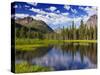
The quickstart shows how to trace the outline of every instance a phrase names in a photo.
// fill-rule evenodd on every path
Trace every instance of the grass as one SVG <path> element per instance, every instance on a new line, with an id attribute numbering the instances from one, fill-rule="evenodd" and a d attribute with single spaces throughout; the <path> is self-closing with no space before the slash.
<path id="1" fill-rule="evenodd" d="M 44 39 L 46 40 L 33 39 L 16 39 L 16 45 L 24 45 L 31 44 L 29 45 L 38 44 L 52 44 L 65 43 L 63 42 L 68 43 L 66 42 L 70 43 L 68 42 L 73 43 L 96 43 L 98 41 L 96 40 L 48 40 Z"/>
<path id="2" fill-rule="evenodd" d="M 64 42 L 70 42 L 77 43 L 75 42 L 80 43 L 96 43 L 98 41 L 96 40 L 64 40 Z"/>
<path id="3" fill-rule="evenodd" d="M 16 47 L 15 45 L 16 50 L 20 50 L 27 51 L 32 50 L 36 50 L 36 48 L 41 47 L 45 47 L 49 45 L 50 44 L 67 43 L 77 43 L 75 44 L 79 43 L 83 45 L 83 44 L 87 45 L 84 43 L 97 43 L 97 40 L 48 40 L 44 39 L 46 40 L 32 39 L 16 39 Z M 15 71 L 16 73 L 20 73 L 35 72 L 50 71 L 51 71 L 55 70 L 53 68 L 47 67 L 36 65 L 31 65 L 26 62 L 21 62 L 23 63 L 17 64 L 15 66 Z"/>
<path id="4" fill-rule="evenodd" d="M 28 44 L 32 45 L 31 44 L 33 45 L 34 44 L 56 44 L 60 41 L 58 40 L 46 40 L 34 39 L 16 39 L 16 45 L 21 45 Z"/>
<path id="5" fill-rule="evenodd" d="M 39 72 L 42 71 L 40 72 L 45 71 L 52 71 L 53 69 L 49 67 L 47 67 L 36 65 L 31 65 L 26 62 L 21 62 L 23 63 L 17 64 L 15 66 L 15 72 L 17 73 L 21 73 L 34 72 Z"/>
<path id="6" fill-rule="evenodd" d="M 44 39 L 46 40 L 34 39 L 16 39 L 16 44 L 15 49 L 18 50 L 22 50 L 26 51 L 29 50 L 27 51 L 32 50 L 36 50 L 36 48 L 41 47 L 45 47 L 49 45 L 61 44 L 66 43 L 79 43 L 80 45 L 84 45 L 85 44 L 86 45 L 88 43 L 97 43 L 97 40 L 50 40 Z"/>
<path id="7" fill-rule="evenodd" d="M 28 51 L 31 50 L 36 50 L 36 48 L 41 47 L 46 47 L 48 45 L 36 44 L 34 45 L 16 45 L 15 48 L 17 50 L 27 51 L 28 49 Z"/>

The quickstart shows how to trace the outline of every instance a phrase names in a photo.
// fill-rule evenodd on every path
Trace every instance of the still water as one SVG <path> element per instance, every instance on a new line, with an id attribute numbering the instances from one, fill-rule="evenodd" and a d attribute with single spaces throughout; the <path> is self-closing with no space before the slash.
<path id="1" fill-rule="evenodd" d="M 35 49 L 37 50 L 29 51 L 16 51 L 16 63 L 20 63 L 24 61 L 26 61 L 31 64 L 34 65 L 38 65 L 42 66 L 51 67 L 56 71 L 61 70 L 67 70 L 82 69 L 96 68 L 97 66 L 97 44 L 92 44 L 94 43 L 90 44 L 89 43 L 81 44 L 81 45 L 77 43 L 66 43 L 68 44 L 58 45 L 51 45 L 47 47 L 39 47 Z"/>

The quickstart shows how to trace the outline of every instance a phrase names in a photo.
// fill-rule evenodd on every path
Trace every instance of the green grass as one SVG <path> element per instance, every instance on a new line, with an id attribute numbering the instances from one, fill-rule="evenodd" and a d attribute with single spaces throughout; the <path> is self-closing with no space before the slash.
<path id="1" fill-rule="evenodd" d="M 31 65 L 26 62 L 21 62 L 23 63 L 17 64 L 15 66 L 15 71 L 16 73 L 20 73 L 33 72 L 37 72 L 48 71 L 52 71 L 53 69 L 49 67 L 47 67 L 36 65 Z"/>
<path id="2" fill-rule="evenodd" d="M 29 50 L 27 51 L 32 50 L 36 50 L 36 48 L 41 47 L 45 47 L 49 45 L 61 44 L 66 43 L 79 43 L 80 45 L 84 45 L 85 44 L 86 45 L 88 43 L 97 43 L 97 40 L 48 40 L 44 39 L 46 40 L 32 39 L 16 39 L 16 43 L 15 48 L 17 50 L 22 50 L 26 51 Z"/>
<path id="3" fill-rule="evenodd" d="M 61 44 L 61 41 L 57 40 L 45 40 L 33 39 L 16 39 L 16 45 L 19 45 L 30 44 L 30 45 L 33 44 L 31 45 L 36 44 L 56 44 L 60 42 Z"/>
<path id="4" fill-rule="evenodd" d="M 33 44 L 35 45 L 16 45 L 15 48 L 17 50 L 27 51 L 32 50 L 36 50 L 36 48 L 41 47 L 46 47 L 48 45 L 37 44 Z"/>
<path id="5" fill-rule="evenodd" d="M 52 44 L 65 43 L 63 42 L 68 43 L 66 42 L 71 43 L 96 43 L 98 41 L 96 40 L 46 40 L 32 39 L 16 39 L 16 45 L 26 45 L 30 44 L 28 45 L 39 44 Z"/>
<path id="6" fill-rule="evenodd" d="M 74 42 L 81 43 L 96 43 L 98 41 L 96 40 L 64 40 L 64 42 L 71 42 L 76 43 Z"/>

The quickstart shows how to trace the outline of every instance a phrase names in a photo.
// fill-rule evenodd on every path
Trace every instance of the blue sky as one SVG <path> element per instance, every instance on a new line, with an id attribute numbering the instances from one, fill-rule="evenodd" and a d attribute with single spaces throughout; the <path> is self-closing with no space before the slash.
<path id="1" fill-rule="evenodd" d="M 61 28 L 64 26 L 64 27 L 68 27 L 70 26 L 72 21 L 74 21 L 76 26 L 78 27 L 80 25 L 80 21 L 83 20 L 85 22 L 87 21 L 89 17 L 95 14 L 97 14 L 97 8 L 94 6 L 82 6 L 72 5 L 68 5 L 52 4 L 36 3 L 19 2 L 18 2 L 12 3 L 12 6 L 11 7 L 13 11 L 15 8 L 15 12 L 12 11 L 12 16 L 15 16 L 17 18 L 21 18 L 29 16 L 33 17 L 34 19 L 41 20 L 45 21 L 50 27 L 54 29 Z"/>

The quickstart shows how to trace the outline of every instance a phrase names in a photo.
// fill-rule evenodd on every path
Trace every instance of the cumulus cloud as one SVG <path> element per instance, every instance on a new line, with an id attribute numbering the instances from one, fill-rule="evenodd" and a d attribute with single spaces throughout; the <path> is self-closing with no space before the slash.
<path id="1" fill-rule="evenodd" d="M 37 6 L 38 3 L 34 2 L 28 2 L 26 3 L 34 6 Z"/>
<path id="2" fill-rule="evenodd" d="M 58 11 L 57 9 L 56 13 L 60 13 L 59 9 Z"/>
<path id="3" fill-rule="evenodd" d="M 84 7 L 80 6 L 79 9 L 84 10 Z"/>
<path id="4" fill-rule="evenodd" d="M 61 13 L 62 15 L 67 16 L 70 14 L 66 12 L 67 13 Z"/>
<path id="5" fill-rule="evenodd" d="M 50 19 L 48 16 L 40 15 L 42 14 L 38 14 L 34 16 L 32 16 L 32 17 L 37 20 L 42 20 L 46 22 L 47 23 L 49 23 Z"/>
<path id="6" fill-rule="evenodd" d="M 78 11 L 76 9 L 72 9 L 71 7 L 71 10 L 75 15 Z"/>
<path id="7" fill-rule="evenodd" d="M 83 8 L 85 7 L 80 7 L 81 10 L 85 11 L 88 15 L 89 16 L 96 14 L 97 14 L 97 7 L 93 6 L 94 7 L 90 7 L 86 6 L 88 7 Z"/>
<path id="8" fill-rule="evenodd" d="M 31 6 L 25 5 L 25 8 L 29 8 Z"/>
<path id="9" fill-rule="evenodd" d="M 61 25 L 63 28 L 63 25 L 67 27 L 68 23 L 71 24 L 71 23 L 74 19 L 75 23 L 78 23 L 81 18 L 75 18 L 75 21 L 74 18 L 72 18 L 68 17 L 69 13 L 67 12 L 58 14 L 56 13 L 50 12 L 52 13 L 44 11 L 40 9 L 37 9 L 33 8 L 31 9 L 30 10 L 37 13 L 36 15 L 31 15 L 32 18 L 33 16 L 33 18 L 38 20 L 42 20 L 48 24 L 50 26 L 54 28 L 58 27 L 58 25 Z M 16 18 L 20 18 L 18 17 L 23 18 L 29 16 L 28 14 L 15 14 Z"/>
<path id="10" fill-rule="evenodd" d="M 38 14 L 34 16 L 32 16 L 34 19 L 41 20 L 45 21 L 48 25 L 52 27 L 55 28 L 59 25 L 63 25 L 67 23 L 67 22 L 71 22 L 72 20 L 72 19 L 66 16 L 63 16 L 66 14 L 64 13 L 63 12 L 64 15 L 60 14 L 52 13 L 47 13 L 46 15 Z M 56 27 L 54 27 L 54 26 L 55 26 Z"/>
<path id="11" fill-rule="evenodd" d="M 85 9 L 86 13 L 90 16 L 98 13 L 97 12 L 97 11 L 95 7 L 86 7 Z"/>
<path id="12" fill-rule="evenodd" d="M 36 13 L 40 12 L 40 9 L 30 8 L 32 9 L 28 9 L 34 12 L 38 12 Z"/>
<path id="13" fill-rule="evenodd" d="M 71 8 L 69 5 L 64 5 L 64 8 L 68 10 Z"/>
<path id="14" fill-rule="evenodd" d="M 86 6 L 88 7 L 82 7 L 82 6 L 78 8 L 86 12 L 88 14 L 86 15 L 81 16 L 81 17 L 84 21 L 85 24 L 86 22 L 90 17 L 91 16 L 95 14 L 97 14 L 97 7 L 93 6 L 93 7 Z"/>
<path id="15" fill-rule="evenodd" d="M 56 7 L 52 6 L 46 9 L 52 11 L 50 12 L 44 11 L 43 9 L 35 8 L 30 8 L 29 10 L 34 12 L 37 14 L 35 15 L 31 15 L 34 19 L 41 20 L 45 21 L 48 25 L 55 28 L 59 25 L 61 25 L 63 27 L 62 25 L 67 26 L 68 26 L 68 22 L 70 25 L 72 22 L 73 20 L 77 26 L 79 25 L 81 20 L 85 20 L 83 21 L 86 22 L 90 16 L 90 15 L 94 15 L 92 14 L 97 13 L 97 8 L 95 7 L 80 7 L 78 8 L 86 12 L 88 15 L 78 16 L 77 17 L 73 16 L 74 18 L 69 17 L 70 13 L 68 12 L 62 12 L 62 11 L 57 9 Z M 72 9 L 70 6 L 66 5 L 63 7 L 67 10 L 71 11 L 73 14 L 70 16 L 77 14 L 78 12 L 78 10 L 76 9 Z M 16 15 L 11 15 L 13 16 L 20 17 L 21 18 L 29 16 L 28 14 L 14 14 Z M 28 7 L 27 5 L 26 7 Z"/>
<path id="16" fill-rule="evenodd" d="M 16 13 L 18 14 L 12 14 L 11 17 L 15 17 L 15 19 L 20 18 L 28 17 L 30 15 L 28 14 L 20 14 Z"/>
<path id="17" fill-rule="evenodd" d="M 39 14 L 46 14 L 48 12 L 46 12 L 41 9 L 40 9 L 30 8 L 32 9 L 28 9 Z"/>
<path id="18" fill-rule="evenodd" d="M 52 6 L 49 8 L 46 9 L 51 11 L 52 11 L 52 12 L 56 10 L 57 8 L 53 6 Z"/>

